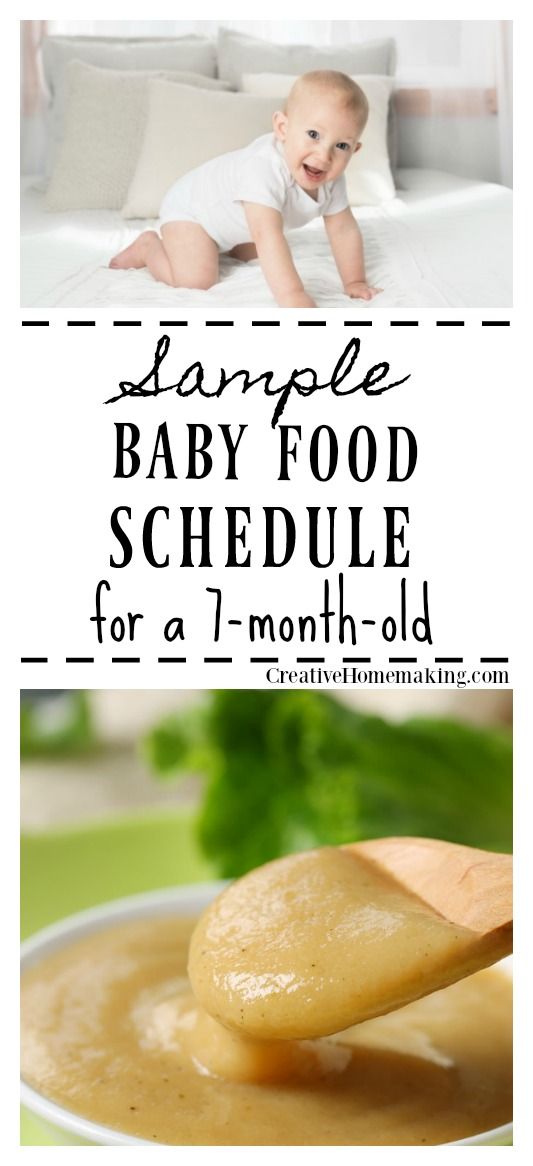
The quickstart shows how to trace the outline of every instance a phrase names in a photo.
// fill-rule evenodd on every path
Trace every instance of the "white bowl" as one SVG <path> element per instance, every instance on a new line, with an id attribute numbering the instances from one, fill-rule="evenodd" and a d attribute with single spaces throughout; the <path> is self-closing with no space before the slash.
<path id="1" fill-rule="evenodd" d="M 69 917 L 38 932 L 23 943 L 21 949 L 21 972 L 25 971 L 56 951 L 92 933 L 128 920 L 177 914 L 186 915 L 198 915 L 225 886 L 225 882 L 219 881 L 161 890 L 133 896 L 89 909 Z M 77 1145 L 154 1145 L 150 1141 L 113 1130 L 79 1116 L 43 1096 L 21 1080 L 21 1103 L 43 1127 L 43 1133 L 56 1144 Z M 450 1144 L 455 1145 L 510 1145 L 512 1140 L 512 1123 L 494 1129 Z M 510 961 L 503 961 L 503 966 L 508 970 Z"/>

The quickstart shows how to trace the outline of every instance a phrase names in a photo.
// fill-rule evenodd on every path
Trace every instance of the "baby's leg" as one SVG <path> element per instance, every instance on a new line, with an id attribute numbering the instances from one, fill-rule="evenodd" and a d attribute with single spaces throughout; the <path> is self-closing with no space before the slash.
<path id="1" fill-rule="evenodd" d="M 161 227 L 162 242 L 170 268 L 171 280 L 172 286 L 193 289 L 207 290 L 219 281 L 219 252 L 216 243 L 199 224 L 188 222 L 168 222 Z"/>
<path id="2" fill-rule="evenodd" d="M 218 249 L 215 243 L 199 225 L 189 222 L 165 223 L 161 230 L 162 239 L 154 230 L 145 231 L 129 246 L 111 260 L 110 267 L 123 269 L 147 267 L 155 279 L 171 286 L 206 290 L 218 281 Z"/>

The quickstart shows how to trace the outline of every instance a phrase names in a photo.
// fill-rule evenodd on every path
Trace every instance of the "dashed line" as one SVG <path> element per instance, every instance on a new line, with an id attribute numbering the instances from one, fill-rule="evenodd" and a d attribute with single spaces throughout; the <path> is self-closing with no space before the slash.
<path id="1" fill-rule="evenodd" d="M 370 319 L 364 320 L 343 320 L 344 327 L 372 327 L 374 321 Z M 50 327 L 50 320 L 39 320 L 25 319 L 21 321 L 21 327 Z M 142 327 L 143 320 L 113 320 L 113 327 Z M 435 320 L 436 327 L 465 327 L 465 320 Z M 68 320 L 67 327 L 96 327 L 97 320 Z M 160 320 L 159 327 L 188 327 L 189 320 Z M 511 320 L 481 320 L 482 327 L 510 327 Z M 389 325 L 395 327 L 419 327 L 419 320 L 390 320 Z M 206 327 L 233 327 L 235 322 L 231 320 L 204 320 Z M 252 327 L 280 327 L 280 320 L 251 320 Z M 306 327 L 327 327 L 327 320 L 299 320 L 297 326 Z"/>
<path id="2" fill-rule="evenodd" d="M 65 662 L 69 664 L 91 664 L 95 662 L 95 657 L 75 656 L 65 656 Z M 342 656 L 342 664 L 370 664 L 373 658 L 369 657 Z M 24 656 L 19 658 L 22 664 L 40 664 L 49 663 L 49 657 L 43 656 Z M 165 656 L 157 656 L 157 663 L 185 664 L 188 657 Z M 391 664 L 414 664 L 418 662 L 418 657 L 389 657 L 387 661 Z M 509 657 L 479 657 L 481 664 L 509 664 Z M 111 663 L 117 663 L 136 664 L 141 662 L 141 657 L 119 656 L 113 656 Z M 434 657 L 435 664 L 453 664 L 464 663 L 464 657 Z M 203 662 L 207 664 L 216 663 L 233 663 L 233 657 L 212 656 L 203 658 Z M 320 664 L 325 663 L 325 657 L 309 657 L 298 656 L 295 662 L 299 664 L 315 663 Z M 279 657 L 254 656 L 249 658 L 251 663 L 279 663 Z"/>

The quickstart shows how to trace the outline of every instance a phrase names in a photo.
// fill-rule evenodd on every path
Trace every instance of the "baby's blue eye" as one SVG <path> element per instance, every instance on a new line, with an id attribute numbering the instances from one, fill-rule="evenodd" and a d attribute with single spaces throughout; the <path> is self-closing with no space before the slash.
<path id="1" fill-rule="evenodd" d="M 345 142 L 339 142 L 341 143 L 337 143 L 337 148 L 344 151 L 349 150 L 349 144 Z"/>
<path id="2" fill-rule="evenodd" d="M 313 140 L 318 140 L 319 136 L 319 135 L 318 131 L 314 130 L 308 130 L 307 133 L 309 137 Z"/>

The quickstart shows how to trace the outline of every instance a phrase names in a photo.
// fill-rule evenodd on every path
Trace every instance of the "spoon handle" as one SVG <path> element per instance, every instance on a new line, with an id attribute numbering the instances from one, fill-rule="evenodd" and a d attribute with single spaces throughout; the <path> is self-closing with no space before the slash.
<path id="1" fill-rule="evenodd" d="M 443 841 L 423 838 L 393 837 L 358 843 L 348 847 L 379 865 L 398 881 L 446 918 L 481 935 L 487 935 L 502 930 L 512 932 L 513 905 L 512 898 L 512 856 L 485 851 Z"/>

